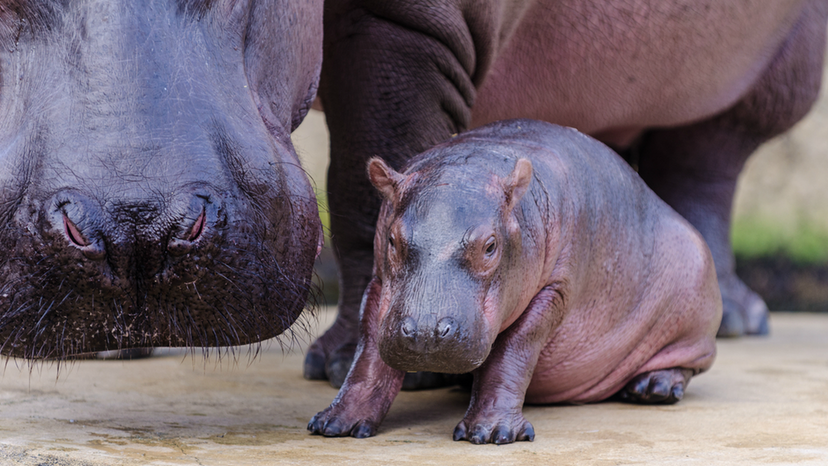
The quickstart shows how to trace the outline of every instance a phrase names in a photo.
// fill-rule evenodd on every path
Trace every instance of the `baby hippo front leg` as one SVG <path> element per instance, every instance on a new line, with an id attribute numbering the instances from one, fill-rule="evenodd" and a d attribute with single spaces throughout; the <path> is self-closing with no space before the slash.
<path id="1" fill-rule="evenodd" d="M 523 440 L 530 441 L 534 440 L 534 428 L 521 414 L 526 393 L 541 351 L 545 345 L 552 329 L 560 323 L 563 315 L 559 293 L 553 287 L 545 287 L 534 297 L 526 310 L 509 328 L 499 335 L 486 361 L 475 371 L 470 405 L 463 419 L 456 427 L 453 436 L 454 441 L 466 439 L 475 444 L 495 443 L 505 444 Z"/>
<path id="2" fill-rule="evenodd" d="M 375 278 L 368 284 L 363 303 L 363 316 L 360 323 L 360 340 L 353 365 L 345 381 L 336 398 L 330 406 L 313 417 L 306 428 L 314 434 L 320 434 L 328 437 L 349 436 L 364 438 L 375 435 L 378 427 L 385 416 L 402 385 L 404 373 L 385 364 L 380 357 L 376 342 L 376 315 L 381 287 L 379 280 Z"/>

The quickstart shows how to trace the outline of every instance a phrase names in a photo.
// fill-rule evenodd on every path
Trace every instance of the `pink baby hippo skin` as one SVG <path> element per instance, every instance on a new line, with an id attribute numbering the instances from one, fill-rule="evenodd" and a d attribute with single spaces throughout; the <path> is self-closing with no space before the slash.
<path id="1" fill-rule="evenodd" d="M 308 429 L 315 434 L 364 438 L 375 434 L 402 384 L 405 372 L 473 373 L 470 407 L 454 431 L 454 440 L 501 444 L 534 439 L 534 428 L 522 415 L 523 403 L 587 403 L 612 397 L 636 403 L 675 403 L 681 399 L 691 377 L 708 369 L 716 356 L 715 337 L 721 319 L 722 303 L 712 256 L 699 233 L 649 189 L 636 173 L 609 148 L 573 129 L 530 120 L 513 120 L 487 125 L 454 138 L 415 157 L 401 174 L 376 157 L 368 163 L 369 177 L 384 198 L 375 235 L 373 277 L 363 296 L 356 360 L 334 402 L 310 421 Z"/>

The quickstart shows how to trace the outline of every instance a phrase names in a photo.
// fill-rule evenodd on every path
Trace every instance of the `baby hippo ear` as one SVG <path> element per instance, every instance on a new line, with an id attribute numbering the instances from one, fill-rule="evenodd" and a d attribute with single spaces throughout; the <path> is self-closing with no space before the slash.
<path id="1" fill-rule="evenodd" d="M 523 158 L 517 160 L 515 167 L 510 175 L 502 180 L 504 192 L 506 196 L 507 210 L 510 211 L 517 205 L 529 188 L 532 180 L 532 173 L 533 169 L 530 160 Z"/>
<path id="2" fill-rule="evenodd" d="M 369 160 L 367 167 L 368 175 L 371 182 L 382 195 L 387 200 L 393 201 L 395 193 L 399 184 L 403 181 L 405 177 L 390 167 L 381 159 L 377 157 L 374 157 Z"/>

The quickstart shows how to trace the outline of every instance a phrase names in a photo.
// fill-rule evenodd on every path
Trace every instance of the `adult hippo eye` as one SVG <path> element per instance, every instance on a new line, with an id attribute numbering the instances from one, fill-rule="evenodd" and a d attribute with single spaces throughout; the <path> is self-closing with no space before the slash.
<path id="1" fill-rule="evenodd" d="M 491 256 L 496 250 L 496 238 L 492 235 L 487 241 L 485 244 L 485 252 L 487 256 Z"/>
<path id="2" fill-rule="evenodd" d="M 388 240 L 389 246 L 391 249 L 395 249 L 396 247 L 394 234 L 393 236 L 393 233 L 389 235 Z"/>

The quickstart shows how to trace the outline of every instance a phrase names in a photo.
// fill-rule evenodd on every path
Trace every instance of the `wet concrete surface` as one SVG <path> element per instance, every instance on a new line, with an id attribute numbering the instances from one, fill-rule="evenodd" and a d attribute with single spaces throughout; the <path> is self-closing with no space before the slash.
<path id="1" fill-rule="evenodd" d="M 278 344 L 265 345 L 262 353 L 252 359 L 245 349 L 219 359 L 175 350 L 148 359 L 132 361 L 78 361 L 62 367 L 8 360 L 0 380 L 0 465 L 145 465 L 392 464 L 535 464 L 576 465 L 661 464 L 740 465 L 773 464 L 828 465 L 828 314 L 777 314 L 772 315 L 771 336 L 719 341 L 719 357 L 711 370 L 692 380 L 684 400 L 674 406 L 640 406 L 611 402 L 580 406 L 528 406 L 523 411 L 536 430 L 536 441 L 500 446 L 452 442 L 451 433 L 465 411 L 469 394 L 459 388 L 400 393 L 377 436 L 369 439 L 327 438 L 310 435 L 305 429 L 309 418 L 329 404 L 337 392 L 325 382 L 310 382 L 301 378 L 302 344 L 285 353 Z M 319 328 L 326 328 L 334 313 L 330 310 L 320 313 Z"/>

